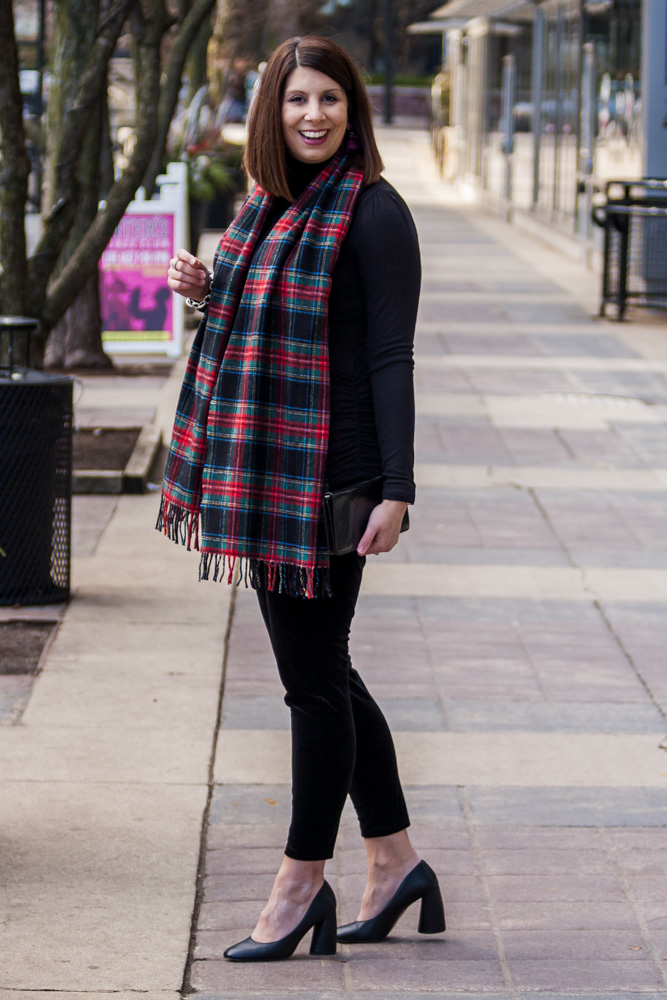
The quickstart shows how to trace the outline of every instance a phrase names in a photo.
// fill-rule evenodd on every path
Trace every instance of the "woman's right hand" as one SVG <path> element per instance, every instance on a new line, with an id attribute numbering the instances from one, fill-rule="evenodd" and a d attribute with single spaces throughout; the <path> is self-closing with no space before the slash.
<path id="1" fill-rule="evenodd" d="M 203 262 L 184 249 L 179 249 L 175 257 L 171 259 L 168 271 L 168 286 L 175 292 L 185 297 L 200 301 L 209 293 L 211 283 L 209 270 Z"/>

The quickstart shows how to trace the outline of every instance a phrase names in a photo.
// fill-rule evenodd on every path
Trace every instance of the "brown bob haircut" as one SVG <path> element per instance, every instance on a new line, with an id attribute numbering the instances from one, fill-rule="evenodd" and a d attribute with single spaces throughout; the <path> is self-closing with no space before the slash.
<path id="1" fill-rule="evenodd" d="M 244 159 L 247 172 L 266 191 L 291 201 L 293 197 L 288 184 L 286 153 L 282 124 L 282 107 L 286 81 L 291 72 L 298 67 L 314 69 L 333 79 L 345 92 L 348 104 L 348 123 L 358 139 L 360 150 L 352 155 L 354 164 L 364 171 L 364 185 L 372 184 L 379 179 L 383 166 L 374 135 L 370 102 L 359 71 L 351 58 L 334 41 L 318 36 L 305 36 L 288 39 L 274 51 L 264 71 L 249 115 L 248 136 Z"/>

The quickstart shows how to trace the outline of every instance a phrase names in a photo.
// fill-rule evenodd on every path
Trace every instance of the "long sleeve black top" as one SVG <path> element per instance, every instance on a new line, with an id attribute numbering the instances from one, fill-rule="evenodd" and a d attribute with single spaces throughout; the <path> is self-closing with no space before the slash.
<path id="1" fill-rule="evenodd" d="M 332 490 L 384 474 L 383 498 L 414 503 L 414 432 L 413 343 L 421 279 L 421 263 L 416 230 L 409 209 L 394 187 L 382 178 L 376 183 L 362 188 L 332 276 L 329 310 L 330 425 L 325 480 Z M 290 162 L 290 188 L 296 196 L 322 167 Z M 289 205 L 280 198 L 267 219 L 260 237 L 260 244 Z"/>
<path id="2" fill-rule="evenodd" d="M 414 223 L 405 202 L 384 178 L 361 190 L 350 227 L 333 273 L 329 305 L 329 333 L 331 410 L 326 479 L 333 489 L 380 474 L 385 476 L 382 498 L 414 502 L 414 427 L 413 344 L 421 277 L 419 247 Z"/>

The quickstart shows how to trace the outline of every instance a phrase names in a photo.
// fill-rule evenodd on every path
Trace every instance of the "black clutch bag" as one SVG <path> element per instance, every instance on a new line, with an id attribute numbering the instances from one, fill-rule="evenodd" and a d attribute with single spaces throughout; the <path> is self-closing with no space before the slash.
<path id="1" fill-rule="evenodd" d="M 371 511 L 382 501 L 383 476 L 379 476 L 342 489 L 325 493 L 323 500 L 323 510 L 328 549 L 330 555 L 344 555 L 355 551 L 366 529 Z M 409 529 L 409 517 L 406 509 L 400 531 Z"/>

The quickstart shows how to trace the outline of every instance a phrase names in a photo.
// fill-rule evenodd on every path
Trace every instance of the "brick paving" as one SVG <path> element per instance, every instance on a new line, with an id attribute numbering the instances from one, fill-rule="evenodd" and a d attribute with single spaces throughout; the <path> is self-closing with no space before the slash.
<path id="1" fill-rule="evenodd" d="M 309 959 L 305 941 L 289 964 L 241 966 L 222 961 L 225 946 L 249 932 L 279 864 L 289 815 L 288 784 L 215 784 L 205 844 L 204 875 L 189 986 L 209 1000 L 238 997 L 369 998 L 420 1000 L 428 996 L 480 998 L 667 997 L 667 782 L 650 787 L 465 785 L 407 786 L 415 845 L 440 875 L 448 921 L 447 935 L 428 940 L 416 934 L 417 908 L 407 911 L 387 943 L 342 947 L 334 960 Z M 429 485 L 419 481 L 411 529 L 385 563 L 491 567 L 502 574 L 504 566 L 667 568 L 667 501 L 663 492 L 607 489 L 594 476 L 604 470 L 650 470 L 667 464 L 667 436 L 663 422 L 636 423 L 614 408 L 601 426 L 591 427 L 581 395 L 601 393 L 659 403 L 667 399 L 667 378 L 660 372 L 621 370 L 640 356 L 615 324 L 594 320 L 557 284 L 487 233 L 471 213 L 436 204 L 414 205 L 426 266 L 417 342 L 417 390 L 453 404 L 450 414 L 438 415 L 418 404 L 417 461 L 419 467 L 499 467 L 587 471 L 595 489 L 564 484 L 546 487 Z M 460 597 L 362 594 L 352 637 L 353 659 L 398 733 L 486 733 L 490 745 L 502 734 L 574 734 L 654 737 L 656 750 L 667 729 L 667 617 L 662 602 Z M 228 652 L 222 730 L 241 730 L 260 749 L 266 733 L 288 729 L 289 717 L 253 596 L 240 589 L 236 595 Z M 489 410 L 468 414 L 462 402 L 540 394 L 577 394 L 568 426 L 505 425 Z M 328 877 L 337 895 L 342 920 L 354 919 L 364 882 L 364 860 L 352 809 L 347 807 Z M 458 354 L 476 363 L 442 367 Z M 536 361 L 553 358 L 558 366 L 547 372 Z"/>
<path id="2" fill-rule="evenodd" d="M 118 501 L 116 496 L 84 496 L 72 497 L 71 548 L 73 558 L 89 556 L 93 553 L 112 516 Z M 13 675 L 0 675 L 0 725 L 15 725 L 20 722 L 22 715 L 28 704 L 36 679 L 35 674 Z M 36 606 L 16 607 L 0 606 L 0 622 L 18 619 L 61 621 L 67 605 L 53 605 L 45 607 Z"/>
<path id="3" fill-rule="evenodd" d="M 667 455 L 664 327 L 594 320 L 545 265 L 545 251 L 468 208 L 445 204 L 423 164 L 430 161 L 425 136 L 385 133 L 383 151 L 394 180 L 413 206 L 424 253 L 424 290 L 417 337 L 417 503 L 398 549 L 370 565 L 352 634 L 353 658 L 396 732 L 416 847 L 440 875 L 448 921 L 447 934 L 425 939 L 416 933 L 417 907 L 408 910 L 386 943 L 341 947 L 335 959 L 312 959 L 304 941 L 291 962 L 245 966 L 223 962 L 224 947 L 249 933 L 279 865 L 290 813 L 287 746 L 289 718 L 253 593 L 236 590 L 227 647 L 220 730 L 185 986 L 208 1000 L 344 1000 L 474 1000 L 667 998 L 667 759 L 664 752 L 667 700 Z M 82 583 L 44 689 L 29 702 L 33 678 L 0 677 L 0 721 L 7 746 L 64 733 L 26 773 L 11 829 L 32 834 L 33 854 L 9 853 L 16 900 L 35 888 L 32 906 L 13 907 L 27 919 L 24 941 L 16 930 L 7 951 L 13 965 L 10 991 L 174 993 L 186 948 L 198 820 L 206 791 L 205 762 L 215 710 L 220 645 L 201 641 L 192 657 L 211 665 L 178 696 L 178 721 L 146 749 L 137 741 L 183 671 L 183 645 L 182 592 L 154 591 L 174 573 L 172 547 L 150 548 L 151 574 L 129 584 L 101 559 L 97 591 L 84 572 L 92 556 L 124 546 L 140 551 L 155 514 L 143 498 L 75 497 L 72 540 Z M 152 419 L 160 382 L 103 380 L 80 401 L 80 422 Z M 364 856 L 352 808 L 344 812 L 336 855 L 326 868 L 344 920 L 354 919 L 364 883 Z M 71 840 L 71 866 L 50 865 L 50 892 L 41 882 L 44 828 L 50 849 Z M 85 653 L 75 644 L 97 600 L 105 616 L 97 626 L 102 647 Z M 91 825 L 81 805 L 101 781 L 104 823 Z M 129 752 L 108 760 L 107 745 L 94 742 L 111 731 Z M 246 749 L 250 764 L 225 756 L 231 737 Z M 214 589 L 190 597 L 194 622 Z M 166 619 L 174 629 L 161 645 L 151 629 Z M 117 644 L 107 616 L 128 590 L 118 613 Z M 599 588 L 599 580 L 623 572 L 623 586 Z M 31 827 L 21 809 L 33 796 L 36 819 Z M 62 609 L 30 609 L 36 618 L 59 617 Z M 64 826 L 47 811 L 55 803 L 68 818 Z M 414 587 L 421 578 L 448 583 L 440 588 Z M 158 658 L 172 665 L 166 675 L 151 672 Z M 136 884 L 155 879 L 137 904 Z M 601 748 L 621 748 L 610 767 Z M 62 758 L 62 774 L 43 767 Z M 153 832 L 137 839 L 139 821 Z M 480 757 L 469 772 L 467 752 Z M 96 656 L 108 659 L 100 677 Z"/>
<path id="4" fill-rule="evenodd" d="M 126 377 L 97 375 L 78 377 L 74 393 L 75 421 L 76 427 L 140 427 L 153 421 L 155 416 L 155 405 L 141 405 L 142 401 L 154 404 L 166 378 L 166 373 L 153 376 L 132 376 Z M 71 538 L 71 554 L 74 560 L 92 556 L 114 513 L 118 500 L 117 496 L 76 495 L 72 497 Z M 14 725 L 20 722 L 23 713 L 28 704 L 35 680 L 35 676 L 11 677 L 0 675 L 0 725 Z M 68 608 L 65 604 L 44 607 L 36 606 L 14 607 L 0 606 L 0 622 L 18 618 L 61 621 Z"/>

